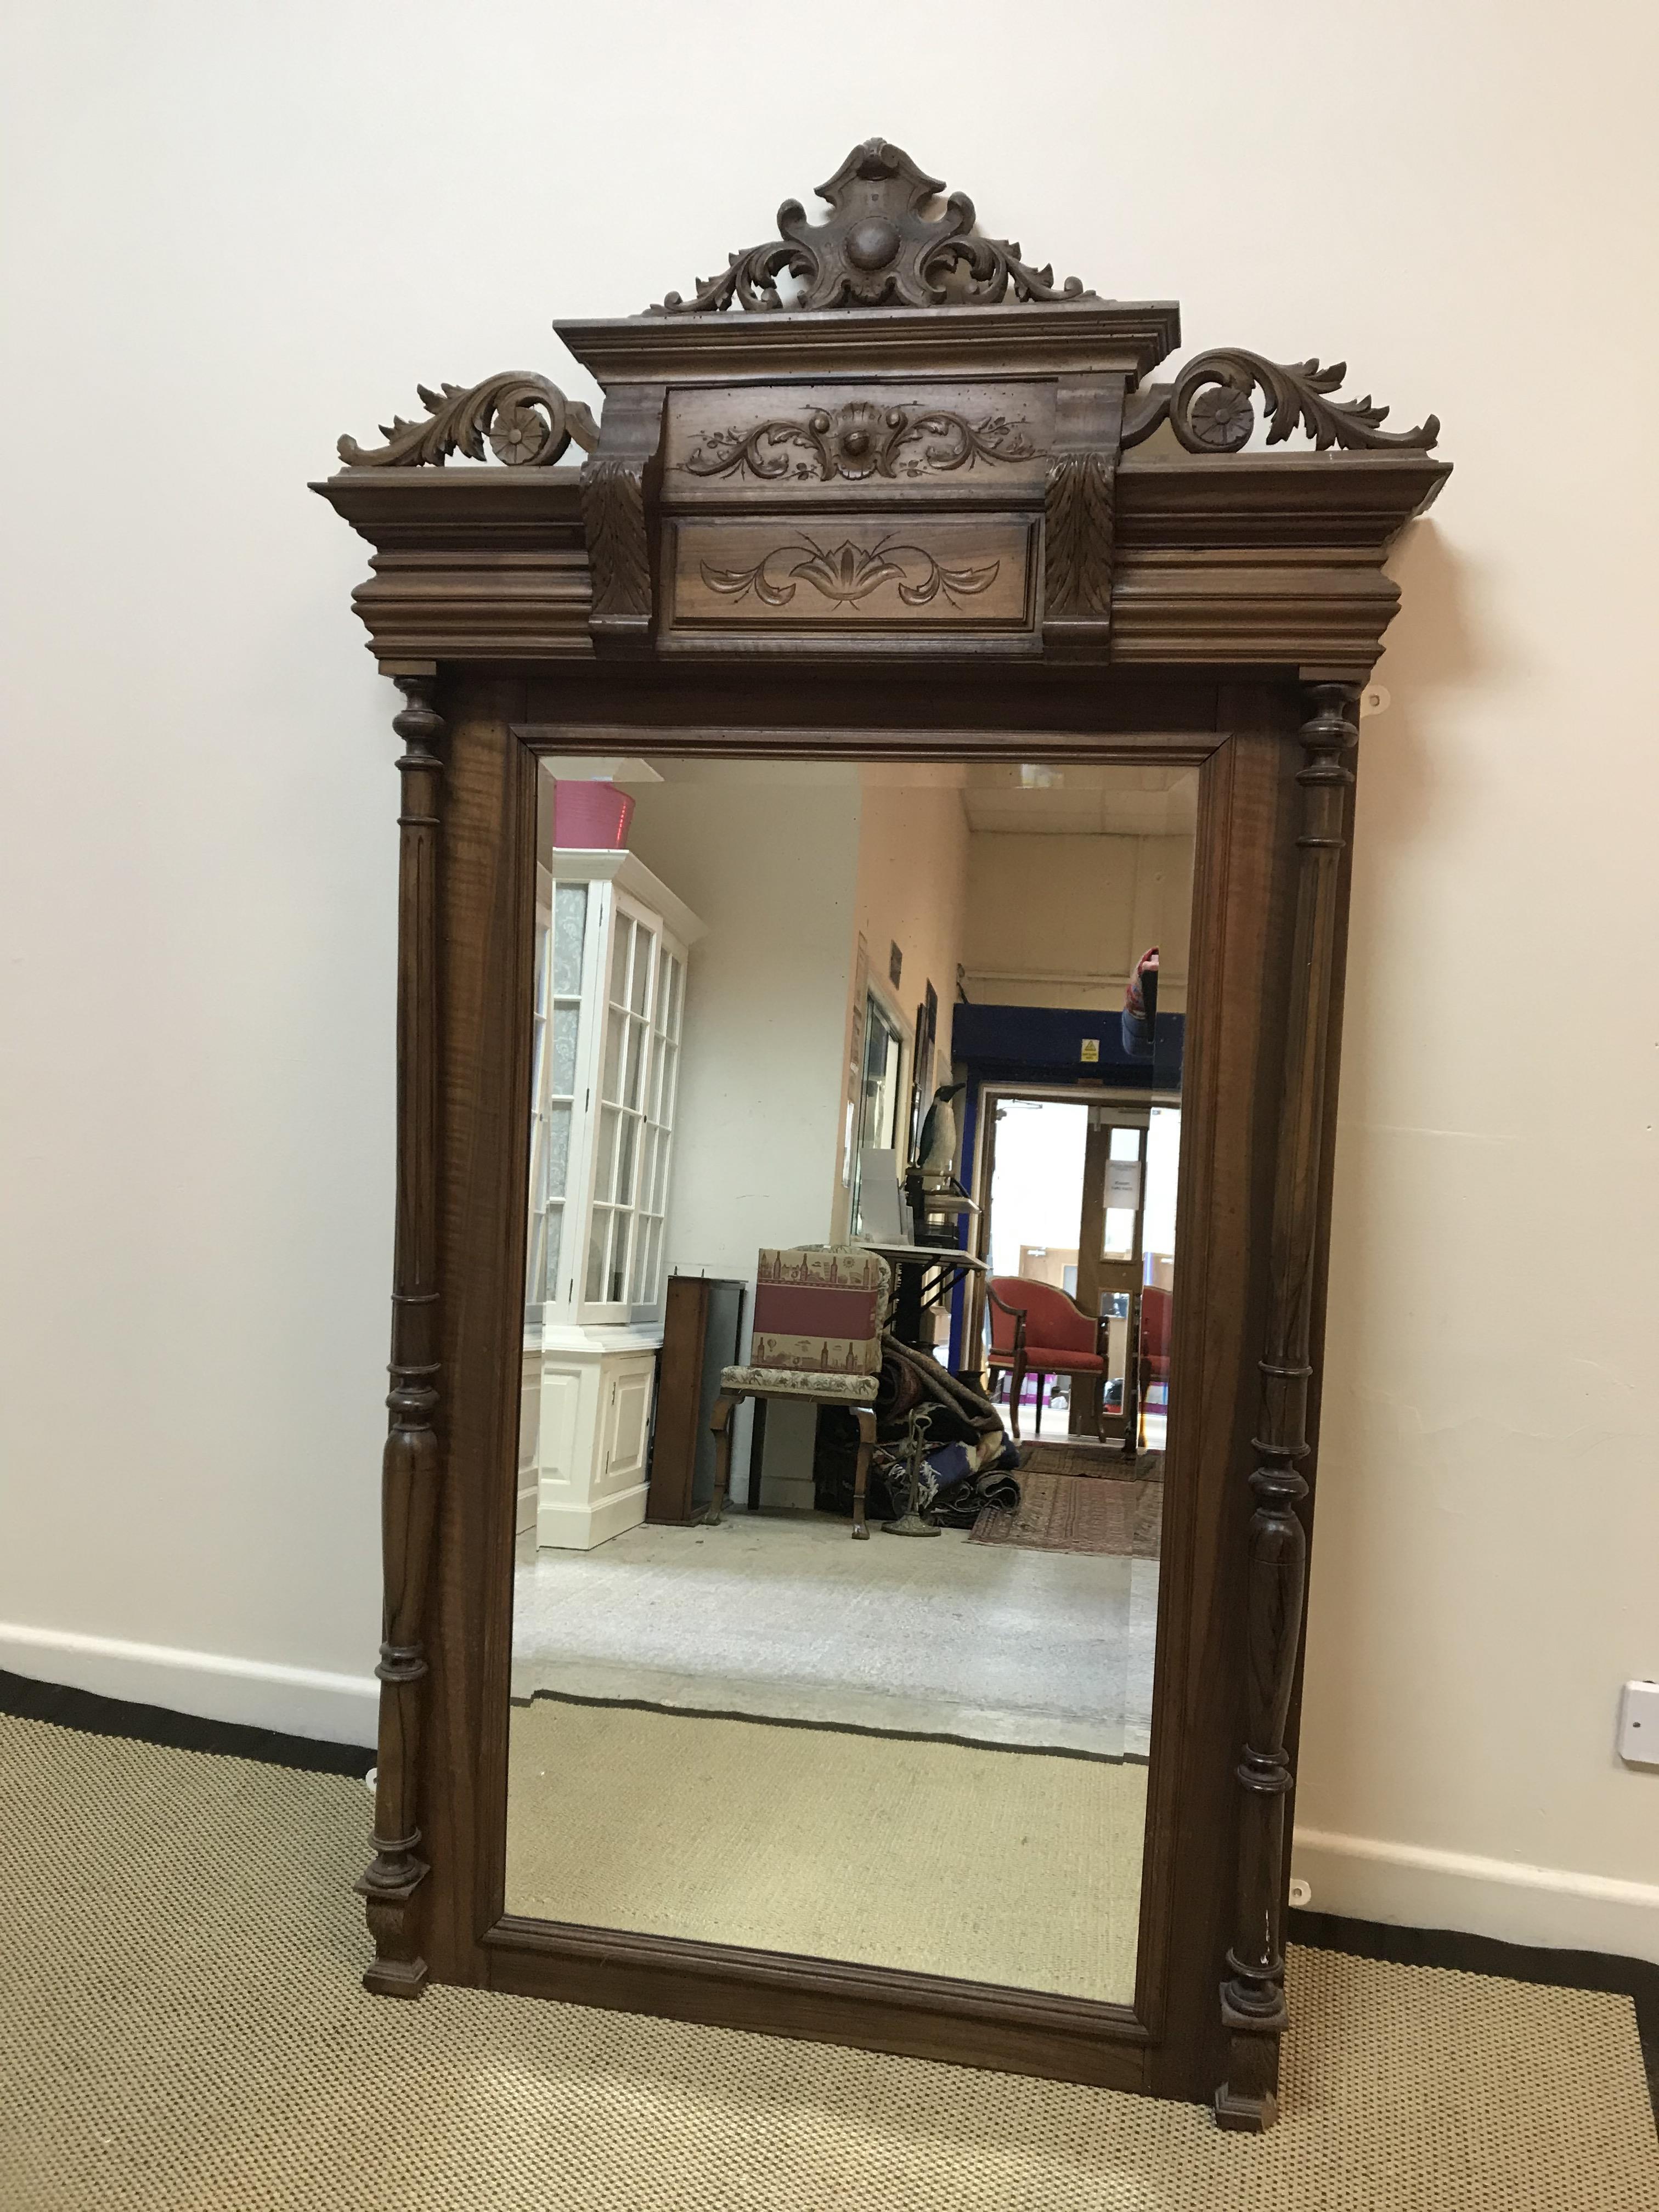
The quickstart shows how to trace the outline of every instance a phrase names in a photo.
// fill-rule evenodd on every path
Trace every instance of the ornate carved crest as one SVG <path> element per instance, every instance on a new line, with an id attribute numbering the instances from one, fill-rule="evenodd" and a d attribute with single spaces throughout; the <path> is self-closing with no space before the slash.
<path id="1" fill-rule="evenodd" d="M 924 307 L 949 304 L 998 305 L 1012 292 L 1020 301 L 1092 298 L 1074 276 L 1055 288 L 1051 268 L 1034 269 L 1023 261 L 1018 244 L 971 235 L 976 213 L 966 193 L 951 193 L 940 215 L 925 212 L 945 190 L 944 182 L 924 174 L 902 150 L 878 137 L 854 149 L 832 177 L 816 190 L 833 211 L 822 224 L 810 224 L 799 201 L 787 199 L 778 210 L 779 238 L 733 255 L 723 274 L 697 283 L 691 299 L 670 291 L 653 313 L 710 313 L 737 304 L 750 312 L 782 307 L 776 279 L 787 271 L 801 288 L 792 306 L 803 310 L 880 307 Z"/>

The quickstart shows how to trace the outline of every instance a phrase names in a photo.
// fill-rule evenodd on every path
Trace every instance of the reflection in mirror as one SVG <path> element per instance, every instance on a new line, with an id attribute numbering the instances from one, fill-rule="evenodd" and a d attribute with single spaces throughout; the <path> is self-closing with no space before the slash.
<path id="1" fill-rule="evenodd" d="M 507 1907 L 512 1914 L 857 1962 L 1127 2003 L 1135 1979 L 1166 1442 L 1179 1391 L 1171 1322 L 1196 771 L 1092 765 L 812 763 L 569 757 L 540 763 L 529 1200 L 512 1680 Z"/>

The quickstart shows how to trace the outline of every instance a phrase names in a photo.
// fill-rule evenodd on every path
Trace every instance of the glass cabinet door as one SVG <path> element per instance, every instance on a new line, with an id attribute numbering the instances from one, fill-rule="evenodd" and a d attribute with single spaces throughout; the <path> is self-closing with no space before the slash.
<path id="1" fill-rule="evenodd" d="M 654 1305 L 660 1291 L 663 1231 L 677 1089 L 684 957 L 665 941 L 660 945 L 652 1021 L 651 1060 L 647 1093 L 648 1103 L 643 1137 L 642 1166 L 635 1237 L 631 1303 L 635 1305 Z"/>
<path id="2" fill-rule="evenodd" d="M 658 932 L 643 915 L 617 896 L 613 913 L 596 1111 L 592 1196 L 584 1285 L 584 1304 L 622 1306 L 629 1303 L 640 1206 L 653 1036 Z"/>
<path id="3" fill-rule="evenodd" d="M 532 1050 L 532 1195 L 526 1297 L 531 1305 L 558 1303 L 560 1267 L 565 1254 L 564 1215 L 568 1199 L 581 1018 L 584 948 L 588 920 L 589 885 L 580 882 L 553 884 L 550 906 L 538 919 Z"/>
<path id="4" fill-rule="evenodd" d="M 526 1300 L 533 1321 L 607 1325 L 629 1322 L 660 1301 L 671 1147 L 677 1098 L 685 963 L 685 947 L 663 928 L 661 919 L 605 881 L 554 880 L 544 870 L 538 916 L 532 1026 L 532 1085 Z"/>

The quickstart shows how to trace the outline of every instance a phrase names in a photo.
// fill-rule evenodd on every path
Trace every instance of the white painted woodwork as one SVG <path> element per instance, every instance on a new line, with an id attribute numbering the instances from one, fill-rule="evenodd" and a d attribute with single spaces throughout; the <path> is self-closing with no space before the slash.
<path id="1" fill-rule="evenodd" d="M 632 853 L 546 848 L 538 860 L 532 1129 L 518 1528 L 535 1527 L 538 1546 L 589 1549 L 642 1521 L 655 1356 L 661 1342 L 665 1222 L 676 1113 L 687 954 L 702 924 Z"/>

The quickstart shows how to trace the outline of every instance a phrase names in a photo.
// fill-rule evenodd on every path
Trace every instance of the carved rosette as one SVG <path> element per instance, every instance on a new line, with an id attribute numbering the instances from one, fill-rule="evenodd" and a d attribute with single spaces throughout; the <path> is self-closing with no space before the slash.
<path id="1" fill-rule="evenodd" d="M 392 723 L 406 748 L 398 764 L 401 776 L 398 1022 L 397 1174 L 388 1435 L 382 1462 L 383 1636 L 377 1672 L 381 1686 L 373 1861 L 358 1883 L 377 1953 L 363 1982 L 375 1994 L 418 1996 L 428 1972 L 419 1949 L 411 1900 L 428 1869 L 420 1855 L 419 1785 L 428 1669 L 424 1632 L 440 1478 L 436 1413 L 440 1370 L 436 1192 L 438 1098 L 436 860 L 441 783 L 441 720 L 434 709 L 431 676 L 406 674 L 395 678 L 407 702 Z"/>
<path id="2" fill-rule="evenodd" d="M 1332 683 L 1310 687 L 1315 711 L 1300 732 L 1305 763 L 1297 779 L 1304 794 L 1282 1109 L 1275 1178 L 1268 1334 L 1262 1362 L 1262 1419 L 1249 1486 L 1252 1498 L 1246 1589 L 1245 1740 L 1237 1772 L 1242 1793 L 1236 1929 L 1220 2008 L 1229 2041 L 1228 2077 L 1216 2094 L 1216 2116 L 1224 2127 L 1255 2131 L 1276 2118 L 1279 2039 L 1285 2028 L 1282 1912 L 1285 1815 L 1294 1779 L 1285 1741 L 1300 1642 L 1306 1577 L 1306 1539 L 1298 1509 L 1309 1493 L 1305 1475 L 1315 1254 L 1346 787 L 1352 780 L 1344 756 L 1356 740 L 1357 686 Z"/>
<path id="3" fill-rule="evenodd" d="M 833 210 L 825 222 L 811 224 L 799 202 L 787 199 L 777 211 L 779 238 L 732 255 L 724 273 L 697 283 L 689 301 L 671 291 L 653 313 L 707 313 L 737 306 L 750 312 L 775 310 L 785 305 L 777 282 L 787 272 L 799 289 L 791 307 L 805 310 L 888 306 L 998 305 L 1012 293 L 1017 301 L 1092 299 L 1075 277 L 1056 288 L 1051 269 L 1029 267 L 1018 244 L 973 235 L 976 211 L 966 194 L 952 192 L 937 216 L 926 212 L 945 191 L 944 181 L 925 175 L 902 150 L 877 137 L 854 149 L 836 173 L 816 191 Z"/>

